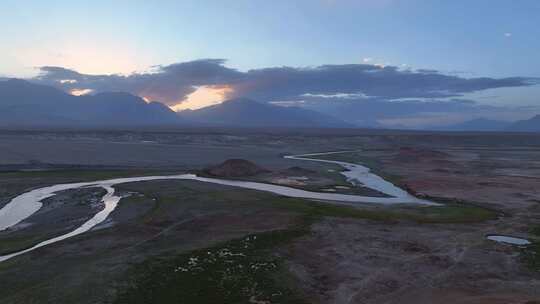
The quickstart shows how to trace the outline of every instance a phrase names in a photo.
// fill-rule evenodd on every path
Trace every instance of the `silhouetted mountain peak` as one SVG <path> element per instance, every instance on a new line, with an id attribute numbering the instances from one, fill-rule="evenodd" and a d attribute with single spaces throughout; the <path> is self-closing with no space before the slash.
<path id="1" fill-rule="evenodd" d="M 101 97 L 105 97 L 124 98 L 140 98 L 132 94 L 124 92 L 101 92 L 99 93 L 95 94 L 92 96 Z"/>
<path id="2" fill-rule="evenodd" d="M 15 78 L 8 78 L 5 82 L 11 85 L 18 85 L 27 84 L 30 82 L 21 79 Z"/>
<path id="3" fill-rule="evenodd" d="M 437 128 L 441 130 L 460 131 L 502 131 L 511 124 L 505 121 L 494 120 L 485 118 L 477 118 L 471 120 L 465 121 L 461 123 L 456 124 L 439 128 Z"/>
<path id="4" fill-rule="evenodd" d="M 240 97 L 241 98 L 236 98 L 227 100 L 222 103 L 229 104 L 242 104 L 246 105 L 255 104 L 261 104 L 258 102 L 248 98 Z"/>
<path id="5" fill-rule="evenodd" d="M 64 94 L 68 95 L 61 90 L 53 87 L 34 83 L 21 79 L 15 78 L 11 78 L 0 82 L 0 88 L 2 89 L 2 93 L 5 93 L 7 91 L 15 92 L 19 92 L 23 91 L 27 93 L 39 91 L 52 92 Z"/>
<path id="6" fill-rule="evenodd" d="M 166 106 L 157 104 L 148 104 L 140 97 L 127 93 L 117 92 L 99 93 L 94 95 L 74 96 L 52 87 L 41 85 L 18 79 L 11 79 L 4 81 L 0 81 L 0 124 L 11 126 L 87 126 L 126 126 L 176 124 L 180 122 L 178 116 Z"/>
<path id="7" fill-rule="evenodd" d="M 11 79 L 4 81 L 0 81 L 0 123 L 12 127 L 16 125 L 26 126 L 30 125 L 49 126 L 129 126 L 175 124 L 182 123 L 184 119 L 196 125 L 213 125 L 243 127 L 300 127 L 304 128 L 345 127 L 355 127 L 334 117 L 319 112 L 297 107 L 284 107 L 256 101 L 246 98 L 238 98 L 229 100 L 222 103 L 197 110 L 176 113 L 166 106 L 157 102 L 146 103 L 142 98 L 128 93 L 118 92 L 99 93 L 92 95 L 74 96 L 58 89 L 18 79 Z"/>
<path id="8" fill-rule="evenodd" d="M 191 111 L 180 111 L 178 115 L 193 122 L 208 124 L 247 127 L 352 127 L 352 126 L 336 118 L 317 112 L 297 107 L 284 107 L 256 101 L 246 98 L 238 98 L 225 101 L 219 104 Z"/>
<path id="9" fill-rule="evenodd" d="M 540 114 L 538 114 L 529 119 L 525 120 L 518 121 L 512 124 L 508 129 L 509 130 L 513 131 L 534 132 L 540 132 Z"/>
<path id="10" fill-rule="evenodd" d="M 93 95 L 92 95 L 95 99 L 104 100 L 112 102 L 118 102 L 116 103 L 123 102 L 145 104 L 147 103 L 141 98 L 132 94 L 123 92 L 103 92 Z"/>
<path id="11" fill-rule="evenodd" d="M 227 100 L 219 104 L 215 105 L 215 107 L 230 108 L 234 107 L 235 108 L 263 108 L 268 106 L 268 104 L 258 102 L 248 98 L 237 98 L 233 99 Z"/>

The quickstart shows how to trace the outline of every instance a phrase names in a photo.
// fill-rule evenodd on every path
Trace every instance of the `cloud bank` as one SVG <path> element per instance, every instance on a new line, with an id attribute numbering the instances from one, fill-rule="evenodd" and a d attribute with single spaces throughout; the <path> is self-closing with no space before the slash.
<path id="1" fill-rule="evenodd" d="M 225 84 L 243 77 L 242 73 L 224 66 L 224 59 L 207 59 L 154 67 L 153 71 L 145 73 L 135 73 L 128 75 L 95 75 L 81 74 L 76 71 L 58 67 L 46 66 L 40 68 L 41 74 L 32 80 L 60 88 L 68 92 L 75 90 L 91 90 L 96 93 L 101 92 L 117 91 L 128 92 L 152 100 L 156 100 L 168 105 L 174 105 L 182 101 L 199 86 Z"/>
<path id="2" fill-rule="evenodd" d="M 464 97 L 468 94 L 490 89 L 501 88 L 524 87 L 539 84 L 538 79 L 522 77 L 494 78 L 485 77 L 469 78 L 446 74 L 433 70 L 419 70 L 403 69 L 393 66 L 380 66 L 366 63 L 360 64 L 325 65 L 314 67 L 278 67 L 241 71 L 225 66 L 225 59 L 204 59 L 155 67 L 149 72 L 126 75 L 90 75 L 59 67 L 48 66 L 40 68 L 41 73 L 31 81 L 58 87 L 68 92 L 87 90 L 94 93 L 109 91 L 125 91 L 172 106 L 177 105 L 183 101 L 200 86 L 228 86 L 227 98 L 244 97 L 252 98 L 259 101 L 280 104 L 295 104 L 326 112 L 351 121 L 372 120 L 377 117 L 381 121 L 402 116 L 409 116 L 421 113 L 467 113 L 494 110 L 495 107 L 483 107 Z"/>
<path id="3" fill-rule="evenodd" d="M 393 100 L 411 98 L 438 98 L 459 97 L 465 94 L 495 88 L 528 86 L 533 84 L 533 79 L 521 77 L 499 78 L 465 78 L 442 74 L 433 70 L 404 70 L 391 66 L 382 67 L 369 64 L 324 65 L 316 67 L 301 68 L 291 67 L 280 67 L 250 70 L 245 72 L 226 67 L 224 59 L 206 59 L 155 67 L 151 72 L 126 75 L 89 75 L 59 67 L 40 67 L 41 74 L 33 80 L 61 88 L 67 91 L 89 89 L 94 92 L 115 91 L 125 91 L 163 102 L 169 105 L 177 104 L 183 100 L 199 86 L 226 85 L 231 86 L 233 90 L 229 97 L 250 97 L 265 101 L 305 99 L 308 95 L 345 96 L 349 94 L 361 94 L 366 97 Z"/>

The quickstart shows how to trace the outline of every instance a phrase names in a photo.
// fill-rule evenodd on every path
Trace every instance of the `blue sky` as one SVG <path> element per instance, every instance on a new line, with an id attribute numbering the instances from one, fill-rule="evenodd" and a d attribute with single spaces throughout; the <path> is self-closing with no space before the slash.
<path id="1" fill-rule="evenodd" d="M 156 65 L 165 65 L 205 58 L 223 58 L 227 67 L 243 71 L 268 67 L 311 67 L 328 64 L 380 64 L 413 69 L 433 69 L 445 74 L 467 78 L 476 77 L 540 77 L 540 20 L 540 0 L 509 1 L 496 0 L 454 1 L 432 0 L 363 0 L 233 1 L 72 1 L 39 1 L 3 0 L 0 15 L 0 35 L 4 38 L 0 46 L 0 76 L 29 77 L 37 73 L 40 66 L 59 66 L 87 74 L 128 74 L 134 71 L 145 71 Z M 536 87 L 504 88 L 475 92 L 474 96 L 478 102 L 501 104 L 540 105 L 540 90 Z"/>
<path id="2" fill-rule="evenodd" d="M 365 58 L 372 58 L 372 62 L 396 65 L 406 64 L 416 68 L 428 68 L 451 72 L 462 72 L 486 76 L 539 76 L 540 27 L 540 1 L 493 1 L 381 0 L 238 1 L 24 1 L 4 0 L 0 14 L 0 32 L 10 40 L 4 40 L 2 48 L 11 57 L 17 57 L 17 51 L 22 50 L 24 54 L 47 53 L 26 61 L 20 57 L 15 63 L 1 62 L 11 68 L 6 72 L 18 74 L 34 64 L 51 65 L 47 60 L 62 63 L 62 56 L 76 58 L 63 60 L 73 68 L 83 67 L 82 72 L 130 72 L 128 64 L 113 64 L 110 69 L 100 66 L 91 69 L 83 63 L 85 55 L 76 53 L 80 48 L 93 45 L 100 48 L 100 56 L 120 57 L 125 55 L 134 60 L 133 67 L 143 69 L 149 65 L 164 64 L 203 58 L 227 58 L 229 66 L 244 69 L 283 65 L 304 66 L 334 63 L 360 63 Z"/>

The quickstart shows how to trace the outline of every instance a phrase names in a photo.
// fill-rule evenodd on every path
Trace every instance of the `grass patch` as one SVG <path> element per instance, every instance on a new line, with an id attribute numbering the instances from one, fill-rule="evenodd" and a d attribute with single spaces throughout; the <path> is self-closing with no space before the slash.
<path id="1" fill-rule="evenodd" d="M 27 235 L 22 236 L 6 238 L 1 238 L 0 249 L 0 256 L 6 255 L 20 251 L 31 247 L 44 240 L 50 238 L 48 234 L 36 234 L 38 235 L 26 236 Z"/>
<path id="2" fill-rule="evenodd" d="M 323 216 L 365 219 L 378 221 L 393 222 L 401 220 L 407 220 L 414 221 L 418 223 L 464 223 L 479 222 L 489 220 L 496 219 L 498 215 L 495 211 L 476 206 L 455 203 L 441 206 L 384 206 L 380 207 L 376 206 L 355 207 L 351 206 L 309 202 L 309 201 L 293 199 L 281 199 L 273 202 L 274 206 L 302 213 L 315 218 L 325 217 Z"/>
<path id="3" fill-rule="evenodd" d="M 540 238 L 540 225 L 536 225 L 538 226 L 533 227 L 530 232 L 531 232 L 531 234 L 535 236 Z"/>
<path id="4" fill-rule="evenodd" d="M 521 253 L 522 259 L 528 268 L 536 272 L 540 272 L 540 242 L 533 242 L 532 244 L 523 249 Z"/>
<path id="5" fill-rule="evenodd" d="M 450 203 L 442 206 L 435 206 L 411 208 L 408 214 L 412 220 L 414 220 L 420 223 L 468 223 L 479 222 L 496 219 L 498 216 L 498 212 L 477 206 L 465 204 L 454 203 Z"/>
<path id="6" fill-rule="evenodd" d="M 540 224 L 531 228 L 530 232 L 535 238 L 531 244 L 522 249 L 521 253 L 521 257 L 526 266 L 533 271 L 540 272 Z"/>
<path id="7" fill-rule="evenodd" d="M 202 249 L 179 255 L 173 258 L 154 258 L 135 266 L 131 271 L 127 289 L 121 293 L 114 303 L 118 304 L 129 303 L 259 303 L 306 303 L 294 288 L 284 280 L 288 275 L 282 259 L 270 253 L 271 249 L 284 244 L 308 232 L 309 222 L 304 223 L 291 229 L 261 233 L 230 241 L 208 248 Z"/>

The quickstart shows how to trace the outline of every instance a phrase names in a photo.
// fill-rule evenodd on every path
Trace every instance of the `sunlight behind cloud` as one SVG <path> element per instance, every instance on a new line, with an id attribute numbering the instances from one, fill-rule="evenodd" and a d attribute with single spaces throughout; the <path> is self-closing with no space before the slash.
<path id="1" fill-rule="evenodd" d="M 93 92 L 93 90 L 89 89 L 74 89 L 70 91 L 70 94 L 76 96 L 80 96 L 89 94 Z"/>
<path id="2" fill-rule="evenodd" d="M 233 92 L 232 88 L 228 86 L 199 86 L 196 91 L 192 93 L 184 100 L 180 103 L 171 107 L 175 111 L 180 111 L 188 109 L 194 110 L 213 105 L 218 104 L 222 102 L 226 99 L 229 94 Z"/>

